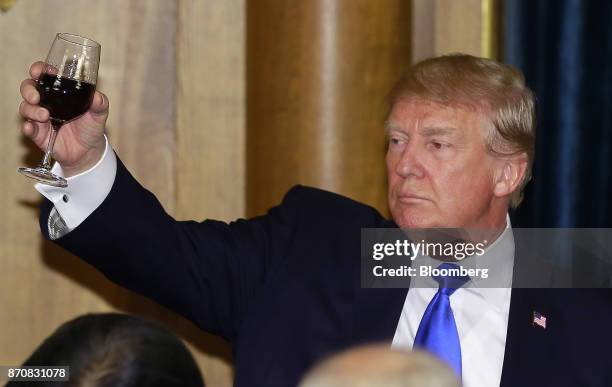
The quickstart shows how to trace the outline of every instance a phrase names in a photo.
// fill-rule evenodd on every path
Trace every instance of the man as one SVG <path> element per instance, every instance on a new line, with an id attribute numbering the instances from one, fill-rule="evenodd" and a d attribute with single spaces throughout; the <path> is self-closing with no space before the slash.
<path id="1" fill-rule="evenodd" d="M 452 370 L 431 356 L 421 351 L 408 352 L 390 349 L 387 345 L 367 345 L 342 352 L 327 359 L 308 372 L 299 387 L 459 387 L 460 383 Z"/>
<path id="2" fill-rule="evenodd" d="M 349 346 L 376 341 L 390 341 L 395 348 L 429 347 L 427 332 L 448 333 L 453 346 L 442 345 L 438 354 L 449 357 L 466 386 L 575 385 L 605 386 L 612 377 L 612 358 L 606 354 L 612 340 L 603 334 L 612 322 L 609 296 L 602 292 L 511 289 L 483 289 L 465 286 L 399 289 L 364 289 L 359 283 L 360 233 L 362 228 L 405 227 L 451 227 L 489 230 L 497 239 L 488 250 L 487 260 L 501 266 L 513 268 L 514 247 L 507 215 L 508 208 L 519 205 L 522 188 L 530 176 L 535 138 L 533 97 L 518 71 L 493 61 L 460 54 L 427 60 L 412 67 L 394 89 L 386 130 L 389 140 L 387 158 L 389 205 L 395 224 L 384 219 L 374 209 L 334 194 L 298 185 L 288 192 L 282 203 L 263 216 L 228 224 L 210 220 L 202 222 L 177 222 L 165 213 L 153 195 L 139 185 L 112 151 L 103 134 L 109 100 L 98 92 L 88 113 L 61 129 L 55 148 L 55 172 L 68 177 L 68 189 L 36 186 L 47 199 L 40 214 L 43 234 L 95 266 L 118 284 L 148 296 L 189 318 L 203 329 L 222 336 L 233 343 L 237 386 L 295 386 L 306 369 L 321 358 Z M 48 112 L 36 106 L 39 98 L 32 79 L 22 83 L 21 115 L 30 121 L 24 123 L 23 132 L 42 148 L 48 131 Z M 452 315 L 442 332 L 430 310 L 435 308 L 442 301 L 446 315 Z M 39 76 L 42 66 L 35 63 L 30 70 L 33 80 Z"/>

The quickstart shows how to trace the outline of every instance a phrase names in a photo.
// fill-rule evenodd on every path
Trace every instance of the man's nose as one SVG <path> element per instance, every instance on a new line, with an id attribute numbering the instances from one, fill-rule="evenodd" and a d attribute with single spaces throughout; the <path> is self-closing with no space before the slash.
<path id="1" fill-rule="evenodd" d="M 422 178 L 424 175 L 424 167 L 422 161 L 422 157 L 419 152 L 415 144 L 410 144 L 412 145 L 407 146 L 402 155 L 396 166 L 396 173 L 400 176 L 404 178 Z"/>

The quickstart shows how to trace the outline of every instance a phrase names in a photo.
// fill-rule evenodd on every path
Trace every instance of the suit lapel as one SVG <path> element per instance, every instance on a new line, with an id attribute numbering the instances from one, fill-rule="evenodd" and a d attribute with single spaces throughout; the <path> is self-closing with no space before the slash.
<path id="1" fill-rule="evenodd" d="M 551 348 L 555 348 L 553 340 L 557 331 L 560 318 L 550 300 L 550 291 L 546 289 L 519 289 L 512 289 L 512 291 L 503 367 L 500 387 L 512 387 L 526 384 L 544 375 L 548 375 L 555 370 L 556 365 L 551 357 Z M 546 318 L 546 328 L 534 323 L 534 311 Z"/>
<path id="2" fill-rule="evenodd" d="M 389 342 L 393 339 L 408 290 L 407 288 L 374 288 L 362 287 L 361 278 L 361 270 L 365 269 L 361 267 L 354 272 L 353 281 L 353 288 L 355 292 L 355 298 L 352 331 L 350 337 L 350 345 L 356 345 L 374 342 Z M 393 237 L 401 238 L 403 235 L 397 225 L 391 221 L 382 220 L 380 224 L 375 225 L 381 234 L 376 236 L 375 240 L 380 241 L 393 240 Z M 370 259 L 369 257 L 362 257 L 362 264 Z"/>
<path id="3" fill-rule="evenodd" d="M 407 293 L 408 289 L 391 288 L 387 289 L 377 288 L 356 288 L 355 312 L 353 318 L 352 343 L 357 345 L 374 342 L 392 341 L 395 333 L 400 316 Z"/>
<path id="4" fill-rule="evenodd" d="M 549 349 L 551 345 L 551 335 L 555 329 L 557 317 L 551 304 L 550 293 L 548 289 L 540 288 L 524 288 L 528 286 L 536 286 L 545 287 L 551 283 L 550 268 L 544 265 L 544 260 L 532 254 L 528 246 L 536 246 L 536 241 L 529 240 L 535 236 L 526 229 L 521 232 L 514 232 L 515 244 L 515 254 L 513 276 L 513 289 L 512 289 L 503 365 L 500 387 L 511 387 L 530 384 L 550 363 Z M 534 324 L 534 312 L 539 313 L 547 318 L 547 328 Z"/>
<path id="5" fill-rule="evenodd" d="M 517 386 L 518 375 L 521 365 L 523 355 L 522 350 L 523 342 L 527 334 L 526 330 L 530 329 L 529 313 L 531 308 L 528 298 L 525 293 L 524 289 L 512 289 L 508 323 L 503 365 L 500 387 L 512 387 Z"/>

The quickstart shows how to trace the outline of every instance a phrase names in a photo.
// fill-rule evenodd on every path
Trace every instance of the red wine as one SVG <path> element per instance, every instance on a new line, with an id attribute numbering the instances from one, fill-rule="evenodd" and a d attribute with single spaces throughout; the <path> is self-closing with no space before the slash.
<path id="1" fill-rule="evenodd" d="M 60 124 L 78 117 L 86 112 L 89 108 L 92 102 L 95 89 L 95 85 L 88 83 L 62 77 L 58 77 L 53 75 L 43 74 L 37 84 L 37 89 L 40 94 L 40 106 L 49 110 L 51 120 Z"/>

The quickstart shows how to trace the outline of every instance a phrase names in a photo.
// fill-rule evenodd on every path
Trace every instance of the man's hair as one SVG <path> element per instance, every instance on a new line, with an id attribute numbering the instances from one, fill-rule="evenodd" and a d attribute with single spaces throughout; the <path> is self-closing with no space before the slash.
<path id="1" fill-rule="evenodd" d="M 459 387 L 461 383 L 450 368 L 428 354 L 417 350 L 410 352 L 391 349 L 387 343 L 379 345 L 369 345 L 353 348 L 335 355 L 325 360 L 316 366 L 306 374 L 299 387 Z"/>
<path id="2" fill-rule="evenodd" d="M 522 200 L 522 191 L 531 178 L 535 147 L 535 98 L 533 92 L 526 86 L 523 74 L 514 67 L 491 60 L 464 54 L 452 54 L 424 60 L 411 67 L 393 88 L 390 94 L 391 107 L 400 100 L 407 98 L 415 98 L 455 107 L 467 107 L 480 110 L 490 117 L 493 126 L 485 135 L 485 141 L 488 151 L 497 156 L 507 156 L 520 154 L 524 152 L 527 156 L 527 166 L 524 177 L 519 186 L 510 196 L 510 206 L 515 209 Z"/>
<path id="3" fill-rule="evenodd" d="M 39 382 L 35 386 L 122 387 L 182 387 L 204 387 L 201 374 L 191 354 L 184 344 L 172 333 L 158 324 L 129 315 L 112 313 L 83 315 L 62 325 L 42 343 L 24 364 L 24 366 L 69 366 L 69 382 Z M 15 383 L 16 387 L 22 383 Z"/>

